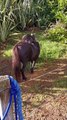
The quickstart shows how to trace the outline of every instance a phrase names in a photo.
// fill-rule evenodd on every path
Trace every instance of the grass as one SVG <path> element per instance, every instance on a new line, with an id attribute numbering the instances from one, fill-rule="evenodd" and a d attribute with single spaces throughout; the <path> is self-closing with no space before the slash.
<path id="1" fill-rule="evenodd" d="M 57 88 L 67 88 L 67 76 L 64 76 L 64 78 L 55 80 L 54 85 L 53 86 Z"/>
<path id="2" fill-rule="evenodd" d="M 8 44 L 5 51 L 4 49 L 3 57 L 10 58 L 12 54 L 12 48 L 13 46 L 9 44 L 9 46 Z"/>

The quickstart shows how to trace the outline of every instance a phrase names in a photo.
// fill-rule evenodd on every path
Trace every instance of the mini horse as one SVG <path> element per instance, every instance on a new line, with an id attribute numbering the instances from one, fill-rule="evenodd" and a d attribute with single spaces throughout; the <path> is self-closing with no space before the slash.
<path id="1" fill-rule="evenodd" d="M 38 57 L 40 52 L 40 48 L 39 43 L 35 40 L 35 36 L 34 35 L 26 34 L 28 35 L 24 35 L 22 38 L 21 42 L 18 42 L 13 48 L 12 64 L 12 68 L 13 68 L 16 79 L 18 82 L 21 82 L 20 73 L 21 73 L 23 80 L 27 80 L 26 79 L 25 73 L 24 73 L 27 62 L 31 62 L 31 73 L 33 73 L 34 66 Z"/>

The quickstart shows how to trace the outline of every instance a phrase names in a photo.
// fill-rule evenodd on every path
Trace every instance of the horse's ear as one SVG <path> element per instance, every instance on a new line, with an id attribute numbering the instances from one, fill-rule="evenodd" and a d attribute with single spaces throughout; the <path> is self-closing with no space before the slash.
<path id="1" fill-rule="evenodd" d="M 35 34 L 32 34 L 31 32 L 31 36 L 35 41 Z"/>
<path id="2" fill-rule="evenodd" d="M 27 35 L 23 35 L 21 39 L 24 41 L 26 36 Z"/>
<path id="3" fill-rule="evenodd" d="M 35 34 L 33 33 L 31 33 L 31 36 L 35 36 Z"/>

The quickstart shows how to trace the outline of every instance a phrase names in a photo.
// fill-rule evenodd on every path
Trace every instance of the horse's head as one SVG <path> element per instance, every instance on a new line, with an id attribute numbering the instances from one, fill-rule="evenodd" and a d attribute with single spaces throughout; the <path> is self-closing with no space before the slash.
<path id="1" fill-rule="evenodd" d="M 33 34 L 28 34 L 26 35 L 25 35 L 22 37 L 22 41 L 25 42 L 26 41 L 31 43 L 35 43 L 36 42 L 35 37 L 35 35 Z"/>

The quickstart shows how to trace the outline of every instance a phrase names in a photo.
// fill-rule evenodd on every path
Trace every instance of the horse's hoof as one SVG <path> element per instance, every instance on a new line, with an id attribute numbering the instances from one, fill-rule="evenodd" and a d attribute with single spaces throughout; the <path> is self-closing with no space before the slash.
<path id="1" fill-rule="evenodd" d="M 32 68 L 31 68 L 30 72 L 31 70 L 31 74 L 33 74 L 33 72 L 34 72 Z"/>
<path id="2" fill-rule="evenodd" d="M 26 81 L 28 79 L 25 77 L 23 77 L 23 81 Z"/>
<path id="3" fill-rule="evenodd" d="M 32 74 L 35 72 L 31 71 L 31 75 Z"/>

